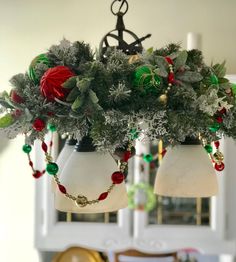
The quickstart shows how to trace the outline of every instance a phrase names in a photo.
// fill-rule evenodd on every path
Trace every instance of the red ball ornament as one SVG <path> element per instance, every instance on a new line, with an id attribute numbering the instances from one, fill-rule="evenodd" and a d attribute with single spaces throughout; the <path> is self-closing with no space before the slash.
<path id="1" fill-rule="evenodd" d="M 52 101 L 56 98 L 63 100 L 65 99 L 69 92 L 69 90 L 63 87 L 62 84 L 67 80 L 75 75 L 68 67 L 62 66 L 56 66 L 56 67 L 48 69 L 44 74 L 41 79 L 40 84 L 40 90 L 43 96 L 47 98 L 47 100 Z"/>
<path id="2" fill-rule="evenodd" d="M 11 93 L 11 100 L 16 103 L 20 104 L 24 102 L 24 100 L 20 95 L 19 96 L 15 90 L 12 90 Z"/>
<path id="3" fill-rule="evenodd" d="M 123 182 L 124 178 L 124 174 L 121 172 L 118 171 L 113 173 L 111 179 L 112 177 L 113 184 L 119 184 Z"/>
<path id="4" fill-rule="evenodd" d="M 215 169 L 218 171 L 223 171 L 225 167 L 224 163 L 222 162 L 218 164 L 217 162 L 215 165 Z"/>
<path id="5" fill-rule="evenodd" d="M 38 118 L 36 118 L 33 123 L 33 129 L 34 129 L 39 132 L 43 130 L 45 127 L 45 123 L 42 119 Z"/>

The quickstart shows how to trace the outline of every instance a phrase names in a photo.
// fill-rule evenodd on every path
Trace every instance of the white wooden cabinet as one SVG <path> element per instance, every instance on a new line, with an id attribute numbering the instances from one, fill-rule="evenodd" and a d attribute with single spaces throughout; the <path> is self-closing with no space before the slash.
<path id="1" fill-rule="evenodd" d="M 228 217 L 232 211 L 227 203 L 229 198 L 236 197 L 236 193 L 231 190 L 231 195 L 228 194 L 226 180 L 228 173 L 235 173 L 227 159 L 227 168 L 218 178 L 220 188 L 220 192 L 218 196 L 211 199 L 211 221 L 209 226 L 204 226 L 186 225 L 182 226 L 170 225 L 149 225 L 148 212 L 137 210 L 132 211 L 128 209 L 118 211 L 118 223 L 100 223 L 72 222 L 58 222 L 57 213 L 54 208 L 52 191 L 50 177 L 46 175 L 37 182 L 36 187 L 35 231 L 35 245 L 38 250 L 43 251 L 60 251 L 72 245 L 77 245 L 96 249 L 102 251 L 121 250 L 129 248 L 136 248 L 148 252 L 164 252 L 172 250 L 177 250 L 188 247 L 196 248 L 204 253 L 213 254 L 219 254 L 226 253 L 235 255 L 236 251 L 235 236 L 236 238 L 236 226 L 235 229 L 235 235 L 229 233 Z M 133 161 L 134 165 L 130 165 L 134 175 L 133 181 L 136 183 L 141 181 L 145 181 L 145 176 L 141 176 L 138 167 L 140 159 L 136 157 Z M 136 149 L 138 154 L 148 152 L 149 146 L 138 143 Z M 42 168 L 44 158 L 37 155 L 37 167 Z M 226 156 L 231 154 L 227 150 L 227 146 L 228 140 L 221 143 Z M 231 81 L 236 83 L 236 76 L 227 76 Z M 229 150 L 236 150 L 236 145 Z M 148 173 L 148 167 L 143 171 Z M 38 144 L 36 150 L 40 151 Z M 56 154 L 57 148 L 53 154 Z M 232 200 L 230 206 L 232 209 Z M 230 182 L 235 181 L 231 179 Z M 233 223 L 231 222 L 231 228 Z"/>

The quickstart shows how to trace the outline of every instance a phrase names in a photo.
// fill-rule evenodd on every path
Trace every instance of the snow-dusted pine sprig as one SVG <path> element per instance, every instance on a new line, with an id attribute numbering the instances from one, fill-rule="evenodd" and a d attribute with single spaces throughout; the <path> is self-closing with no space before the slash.
<path id="1" fill-rule="evenodd" d="M 110 88 L 109 93 L 109 99 L 113 102 L 118 103 L 128 99 L 130 96 L 131 90 L 127 88 L 125 82 L 123 81 L 121 82 L 119 82 L 118 85 L 114 85 Z"/>

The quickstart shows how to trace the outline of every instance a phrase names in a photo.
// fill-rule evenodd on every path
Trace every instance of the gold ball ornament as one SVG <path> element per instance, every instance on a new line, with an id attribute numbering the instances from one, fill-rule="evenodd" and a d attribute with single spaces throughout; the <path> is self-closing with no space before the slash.
<path id="1" fill-rule="evenodd" d="M 80 207 L 84 207 L 88 204 L 88 200 L 85 196 L 81 195 L 78 195 L 76 200 L 75 201 L 76 205 Z"/>
<path id="2" fill-rule="evenodd" d="M 222 153 L 218 151 L 214 153 L 213 156 L 216 162 L 222 162 L 224 160 L 224 156 L 223 153 Z"/>
<path id="3" fill-rule="evenodd" d="M 167 98 L 168 98 L 166 94 L 162 94 L 159 98 L 160 101 L 164 103 L 167 103 Z"/>

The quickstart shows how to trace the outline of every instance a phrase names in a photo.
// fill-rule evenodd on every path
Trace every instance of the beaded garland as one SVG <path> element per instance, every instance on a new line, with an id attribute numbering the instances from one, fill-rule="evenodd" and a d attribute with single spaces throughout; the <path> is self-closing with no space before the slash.
<path id="1" fill-rule="evenodd" d="M 29 164 L 32 169 L 34 178 L 39 178 L 47 171 L 48 174 L 53 176 L 56 183 L 60 192 L 66 197 L 71 200 L 75 202 L 76 205 L 80 207 L 84 207 L 88 205 L 95 204 L 106 199 L 113 189 L 115 185 L 120 184 L 124 181 L 125 177 L 124 172 L 128 165 L 128 161 L 131 157 L 132 143 L 130 142 L 127 147 L 126 151 L 124 153 L 123 157 L 120 161 L 119 171 L 112 172 L 111 178 L 112 182 L 108 189 L 100 194 L 97 199 L 89 200 L 86 196 L 82 195 L 74 196 L 68 193 L 66 187 L 62 185 L 57 174 L 59 170 L 58 166 L 53 160 L 51 155 L 51 151 L 53 143 L 53 132 L 57 131 L 53 124 L 52 126 L 48 127 L 51 132 L 51 138 L 49 146 L 50 150 L 48 152 L 48 147 L 42 136 L 41 141 L 41 147 L 45 155 L 45 160 L 47 164 L 46 166 L 46 170 L 40 171 L 34 169 L 32 161 L 30 155 L 32 148 L 29 144 L 24 144 L 22 149 L 27 155 L 29 160 Z"/>

